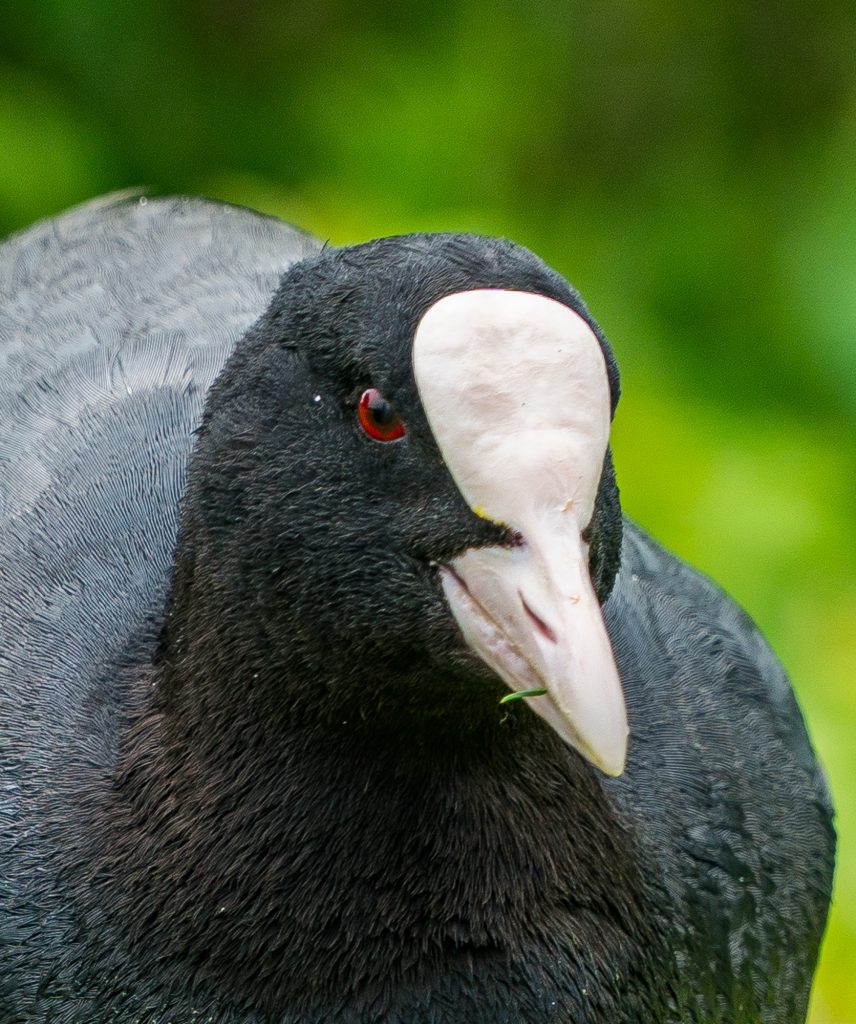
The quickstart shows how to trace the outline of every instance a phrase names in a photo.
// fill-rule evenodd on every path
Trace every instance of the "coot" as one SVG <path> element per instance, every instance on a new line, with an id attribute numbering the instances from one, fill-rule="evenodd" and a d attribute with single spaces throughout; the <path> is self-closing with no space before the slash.
<path id="1" fill-rule="evenodd" d="M 607 444 L 619 383 L 612 353 L 576 291 L 535 256 L 513 243 L 465 235 L 411 235 L 336 250 L 258 213 L 202 200 L 134 200 L 94 203 L 33 227 L 0 247 L 0 1020 L 21 1021 L 265 1024 L 609 1024 L 802 1021 L 830 892 L 834 844 L 828 795 L 787 680 L 754 625 L 726 596 L 622 517 Z"/>

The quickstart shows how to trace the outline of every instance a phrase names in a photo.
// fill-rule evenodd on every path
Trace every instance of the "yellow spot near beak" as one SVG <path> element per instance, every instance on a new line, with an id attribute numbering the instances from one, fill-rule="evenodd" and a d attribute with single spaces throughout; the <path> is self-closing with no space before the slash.
<path id="1" fill-rule="evenodd" d="M 472 511 L 479 517 L 503 529 L 508 529 L 507 524 L 489 515 L 483 507 L 476 505 L 478 506 L 472 506 Z"/>

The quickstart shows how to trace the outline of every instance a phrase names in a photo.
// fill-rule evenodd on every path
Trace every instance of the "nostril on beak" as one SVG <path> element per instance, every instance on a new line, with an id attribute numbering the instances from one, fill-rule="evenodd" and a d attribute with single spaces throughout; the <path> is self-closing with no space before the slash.
<path id="1" fill-rule="evenodd" d="M 530 607 L 520 591 L 518 592 L 524 611 L 530 620 L 539 634 L 553 644 L 557 643 L 557 638 L 554 632 Z"/>

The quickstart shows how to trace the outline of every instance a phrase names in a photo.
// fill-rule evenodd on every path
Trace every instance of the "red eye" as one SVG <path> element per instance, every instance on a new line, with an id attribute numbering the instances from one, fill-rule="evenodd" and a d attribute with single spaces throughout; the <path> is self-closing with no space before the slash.
<path id="1" fill-rule="evenodd" d="M 367 435 L 377 441 L 388 442 L 397 440 L 405 435 L 405 427 L 401 418 L 390 403 L 385 399 L 377 389 L 371 388 L 363 392 L 358 404 L 358 416 L 361 427 Z"/>

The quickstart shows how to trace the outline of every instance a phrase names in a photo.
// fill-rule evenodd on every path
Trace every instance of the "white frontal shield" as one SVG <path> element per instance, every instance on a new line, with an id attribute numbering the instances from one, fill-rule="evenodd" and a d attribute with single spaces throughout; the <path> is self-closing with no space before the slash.
<path id="1" fill-rule="evenodd" d="M 604 356 L 587 322 L 563 304 L 533 293 L 496 290 L 475 290 L 446 296 L 427 310 L 416 331 L 413 348 L 414 374 L 425 413 L 449 472 L 468 504 L 477 514 L 515 530 L 524 540 L 518 547 L 471 548 L 442 570 L 443 587 L 466 641 L 512 689 L 546 689 L 546 695 L 526 698 L 531 707 L 584 756 L 609 775 L 621 774 L 625 759 L 628 729 L 622 689 L 588 567 L 588 548 L 581 535 L 591 520 L 608 441 L 610 418 L 609 389 Z"/>

